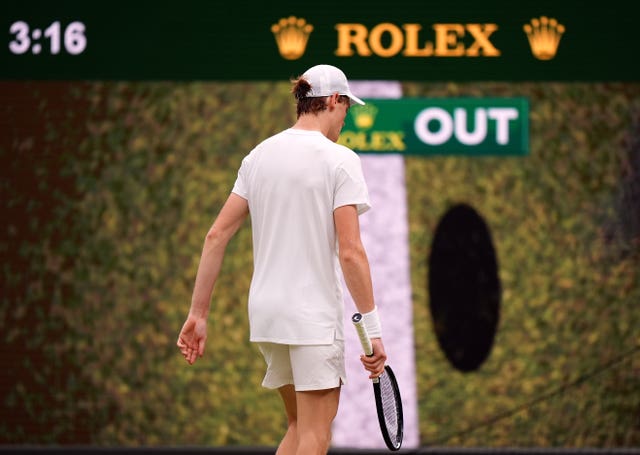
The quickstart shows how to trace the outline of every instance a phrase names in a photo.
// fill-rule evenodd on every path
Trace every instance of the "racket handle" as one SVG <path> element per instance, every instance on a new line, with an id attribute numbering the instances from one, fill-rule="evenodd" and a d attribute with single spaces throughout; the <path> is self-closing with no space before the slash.
<path id="1" fill-rule="evenodd" d="M 373 355 L 373 350 L 371 342 L 366 329 L 363 322 L 361 313 L 355 313 L 352 317 L 352 321 L 355 327 L 363 349 L 365 354 L 369 356 Z"/>

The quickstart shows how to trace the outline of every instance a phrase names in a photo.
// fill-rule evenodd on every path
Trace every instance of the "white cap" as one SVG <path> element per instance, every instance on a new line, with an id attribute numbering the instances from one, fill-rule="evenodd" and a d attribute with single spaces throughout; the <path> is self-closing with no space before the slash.
<path id="1" fill-rule="evenodd" d="M 334 66 L 324 65 L 317 65 L 307 70 L 302 76 L 310 85 L 311 89 L 307 96 L 310 97 L 321 97 L 330 96 L 336 93 L 347 96 L 352 100 L 351 104 L 355 103 L 365 105 L 364 101 L 352 94 L 349 88 L 346 76 L 341 70 Z"/>

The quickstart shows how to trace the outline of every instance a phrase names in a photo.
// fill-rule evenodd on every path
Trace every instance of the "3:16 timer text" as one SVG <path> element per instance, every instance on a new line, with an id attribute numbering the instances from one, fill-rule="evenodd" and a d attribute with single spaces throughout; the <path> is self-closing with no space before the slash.
<path id="1" fill-rule="evenodd" d="M 24 21 L 19 20 L 12 23 L 9 29 L 12 38 L 9 44 L 9 50 L 14 54 L 18 55 L 30 52 L 35 55 L 39 54 L 44 51 L 54 55 L 58 54 L 63 50 L 72 55 L 78 55 L 85 51 L 87 44 L 87 39 L 85 35 L 86 26 L 81 22 L 77 21 L 72 22 L 63 28 L 60 21 L 54 21 L 48 27 L 43 30 L 36 28 L 31 29 L 29 25 Z M 45 49 L 41 43 L 46 38 L 49 42 L 48 49 Z"/>

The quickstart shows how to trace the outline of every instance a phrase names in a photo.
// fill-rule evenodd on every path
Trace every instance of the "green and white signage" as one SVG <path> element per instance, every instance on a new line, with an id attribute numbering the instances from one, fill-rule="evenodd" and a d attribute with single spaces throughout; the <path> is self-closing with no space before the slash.
<path id="1" fill-rule="evenodd" d="M 360 153 L 395 153 L 407 155 L 465 155 L 469 156 L 510 155 L 527 155 L 529 151 L 529 141 L 528 100 L 524 98 L 450 98 L 444 99 L 409 98 L 396 100 L 384 99 L 367 99 L 364 106 L 354 105 L 350 109 L 338 142 Z"/>

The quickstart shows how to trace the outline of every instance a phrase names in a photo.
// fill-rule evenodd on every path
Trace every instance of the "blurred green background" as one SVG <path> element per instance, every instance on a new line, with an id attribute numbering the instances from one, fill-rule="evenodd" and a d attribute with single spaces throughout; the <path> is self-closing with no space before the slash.
<path id="1" fill-rule="evenodd" d="M 230 190 L 242 158 L 258 141 L 292 124 L 296 112 L 287 82 L 234 83 L 174 82 L 4 82 L 0 83 L 2 233 L 0 243 L 2 258 L 2 355 L 0 444 L 85 444 L 105 446 L 208 445 L 275 446 L 287 425 L 277 394 L 261 389 L 263 361 L 249 342 L 245 304 L 252 267 L 250 226 L 247 222 L 231 242 L 215 293 L 207 351 L 200 363 L 188 368 L 174 344 L 187 311 L 204 236 Z M 471 96 L 487 97 L 520 96 L 530 99 L 530 155 L 525 157 L 406 157 L 406 169 L 421 444 L 466 447 L 628 447 L 640 445 L 640 84 L 605 83 L 403 83 L 405 96 L 444 97 Z M 428 310 L 427 261 L 433 232 L 443 212 L 459 201 L 472 204 L 487 221 L 495 243 L 502 286 L 501 318 L 492 354 L 479 371 L 463 374 L 451 367 L 437 345 Z"/>

